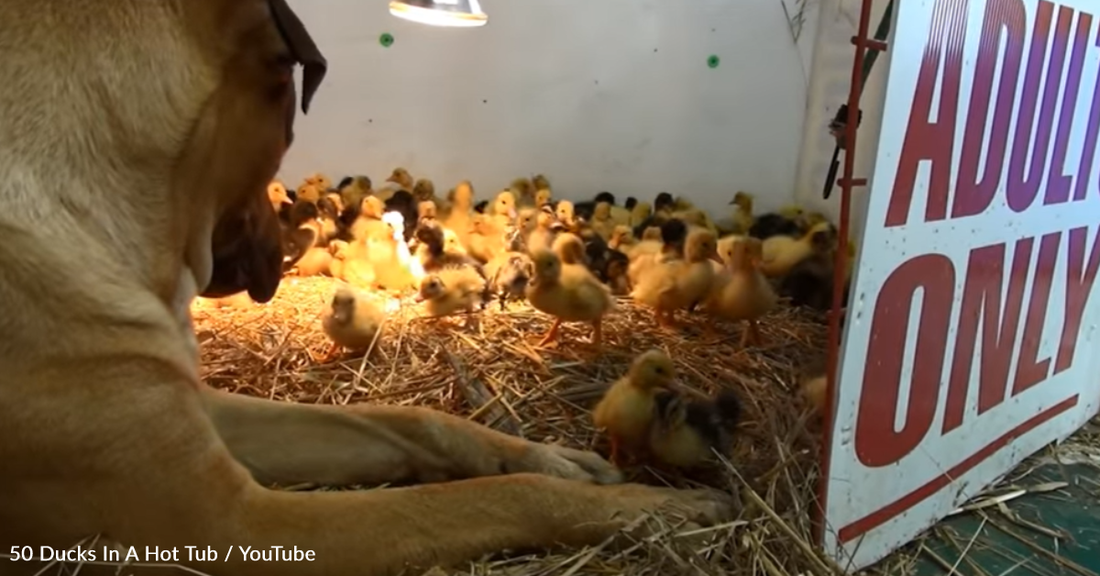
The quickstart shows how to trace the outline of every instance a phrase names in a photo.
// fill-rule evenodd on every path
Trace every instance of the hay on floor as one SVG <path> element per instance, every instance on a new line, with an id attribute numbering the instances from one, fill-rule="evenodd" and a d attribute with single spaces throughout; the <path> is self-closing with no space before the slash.
<path id="1" fill-rule="evenodd" d="M 335 281 L 327 278 L 286 278 L 274 300 L 261 306 L 247 302 L 221 306 L 201 298 L 194 307 L 195 325 L 202 348 L 204 379 L 215 387 L 261 397 L 309 403 L 344 404 L 364 402 L 427 406 L 462 415 L 524 438 L 608 453 L 604 440 L 595 433 L 588 413 L 605 385 L 622 375 L 633 356 L 653 346 L 667 350 L 676 364 L 681 384 L 706 394 L 727 388 L 738 392 L 745 409 L 731 464 L 685 476 L 646 469 L 626 470 L 629 481 L 685 487 L 706 485 L 739 493 L 745 506 L 737 521 L 708 530 L 709 545 L 680 546 L 673 536 L 647 539 L 624 551 L 603 549 L 482 561 L 456 573 L 525 575 L 590 574 L 832 574 L 835 569 L 811 550 L 811 510 L 815 508 L 820 426 L 798 397 L 797 383 L 806 369 L 823 365 L 827 330 L 821 317 L 784 307 L 761 323 L 764 346 L 740 350 L 741 325 L 720 325 L 721 342 L 707 342 L 701 334 L 703 322 L 712 321 L 701 314 L 679 316 L 684 326 L 678 335 L 659 330 L 650 312 L 624 300 L 605 321 L 603 351 L 597 357 L 587 345 L 591 328 L 580 324 L 563 326 L 564 346 L 539 351 L 533 344 L 549 327 L 550 317 L 517 303 L 502 313 L 495 301 L 482 313 L 477 332 L 462 327 L 462 319 L 423 319 L 415 305 L 377 298 L 393 312 L 372 354 L 344 353 L 323 366 L 316 361 L 331 345 L 320 329 L 321 314 L 332 297 Z"/>

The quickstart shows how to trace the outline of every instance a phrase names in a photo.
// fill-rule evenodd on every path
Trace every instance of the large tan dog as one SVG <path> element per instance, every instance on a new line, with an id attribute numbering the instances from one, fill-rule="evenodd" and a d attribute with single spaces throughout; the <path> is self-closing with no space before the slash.
<path id="1" fill-rule="evenodd" d="M 94 535 L 129 545 L 180 548 L 179 562 L 212 575 L 389 575 L 413 567 L 458 562 L 496 551 L 593 543 L 607 538 L 643 512 L 673 507 L 704 523 L 719 521 L 730 512 L 731 499 L 710 491 L 684 492 L 618 483 L 619 473 L 595 454 L 524 441 L 433 410 L 372 406 L 340 408 L 270 402 L 218 392 L 199 383 L 197 354 L 188 306 L 195 294 L 218 296 L 246 289 L 256 300 L 270 300 L 278 286 L 281 257 L 274 214 L 264 192 L 290 142 L 296 103 L 292 67 L 303 64 L 303 112 L 325 73 L 325 61 L 283 0 L 0 0 L 0 395 L 0 553 L 26 546 L 68 547 Z M 279 545 L 314 551 L 313 562 L 244 563 L 238 553 L 214 563 L 188 562 L 183 546 L 260 548 Z M 372 491 L 284 492 L 264 486 L 305 482 L 334 485 L 373 484 L 402 481 L 435 484 Z M 0 574 L 34 573 L 41 565 L 0 559 Z"/>

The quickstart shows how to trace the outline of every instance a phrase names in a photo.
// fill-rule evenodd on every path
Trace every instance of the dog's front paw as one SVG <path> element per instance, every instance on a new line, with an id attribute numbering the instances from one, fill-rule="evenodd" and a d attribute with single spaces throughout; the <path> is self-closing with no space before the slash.
<path id="1" fill-rule="evenodd" d="M 508 467 L 508 473 L 537 473 L 565 479 L 604 484 L 616 484 L 623 481 L 622 473 L 613 465 L 596 453 L 559 446 L 532 442 L 528 445 L 524 455 L 515 465 Z"/>
<path id="2" fill-rule="evenodd" d="M 622 511 L 627 514 L 648 513 L 660 513 L 679 517 L 696 526 L 709 526 L 726 522 L 732 520 L 738 507 L 738 502 L 734 495 L 713 489 L 700 489 L 688 490 L 629 484 L 604 488 L 627 505 Z"/>

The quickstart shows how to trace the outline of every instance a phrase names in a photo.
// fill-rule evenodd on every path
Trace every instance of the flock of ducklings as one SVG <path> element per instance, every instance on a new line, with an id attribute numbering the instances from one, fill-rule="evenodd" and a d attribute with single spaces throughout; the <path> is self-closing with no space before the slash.
<path id="1" fill-rule="evenodd" d="M 326 275 L 343 280 L 322 319 L 323 330 L 333 343 L 325 361 L 342 348 L 363 350 L 374 346 L 387 313 L 357 290 L 366 289 L 413 295 L 428 317 L 466 315 L 465 326 L 476 326 L 478 315 L 495 297 L 502 310 L 512 301 L 524 300 L 554 321 L 537 346 L 559 344 L 562 322 L 590 324 L 592 348 L 598 352 L 602 341 L 602 320 L 615 309 L 617 297 L 627 297 L 653 311 L 656 322 L 665 329 L 676 330 L 676 311 L 696 311 L 730 321 L 743 321 L 742 346 L 762 343 L 757 324 L 785 298 L 792 304 L 826 310 L 832 302 L 833 256 L 839 242 L 836 228 L 823 216 L 794 206 L 754 217 L 752 194 L 737 192 L 729 216 L 716 221 L 689 201 L 661 192 L 652 204 L 631 198 L 621 207 L 611 193 L 602 192 L 586 203 L 556 200 L 545 176 L 517 179 L 491 199 L 477 203 L 471 182 L 461 181 L 441 199 L 430 179 L 414 180 L 405 168 L 397 168 L 377 189 L 366 176 L 347 177 L 336 186 L 323 174 L 312 174 L 293 191 L 277 180 L 269 184 L 269 197 L 283 224 L 284 272 L 297 276 Z M 620 461 L 623 453 L 650 455 L 656 463 L 689 468 L 709 459 L 712 447 L 724 454 L 741 407 L 729 392 L 714 398 L 690 398 L 670 384 L 676 379 L 673 363 L 665 353 L 655 350 L 639 355 L 621 380 L 612 385 L 593 413 L 595 423 L 610 435 L 613 460 Z M 815 379 L 804 391 L 815 405 L 824 388 Z M 713 321 L 704 328 L 711 335 Z"/>

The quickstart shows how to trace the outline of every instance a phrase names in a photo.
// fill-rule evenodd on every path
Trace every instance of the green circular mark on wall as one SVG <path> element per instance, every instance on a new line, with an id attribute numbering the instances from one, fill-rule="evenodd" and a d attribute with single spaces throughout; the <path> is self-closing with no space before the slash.
<path id="1" fill-rule="evenodd" d="M 707 59 L 707 66 L 712 69 L 717 68 L 720 63 L 720 58 L 716 55 L 710 55 Z"/>
<path id="2" fill-rule="evenodd" d="M 387 48 L 391 46 L 394 42 L 394 38 L 392 34 L 388 33 L 383 33 L 379 38 L 379 42 L 381 46 Z"/>

